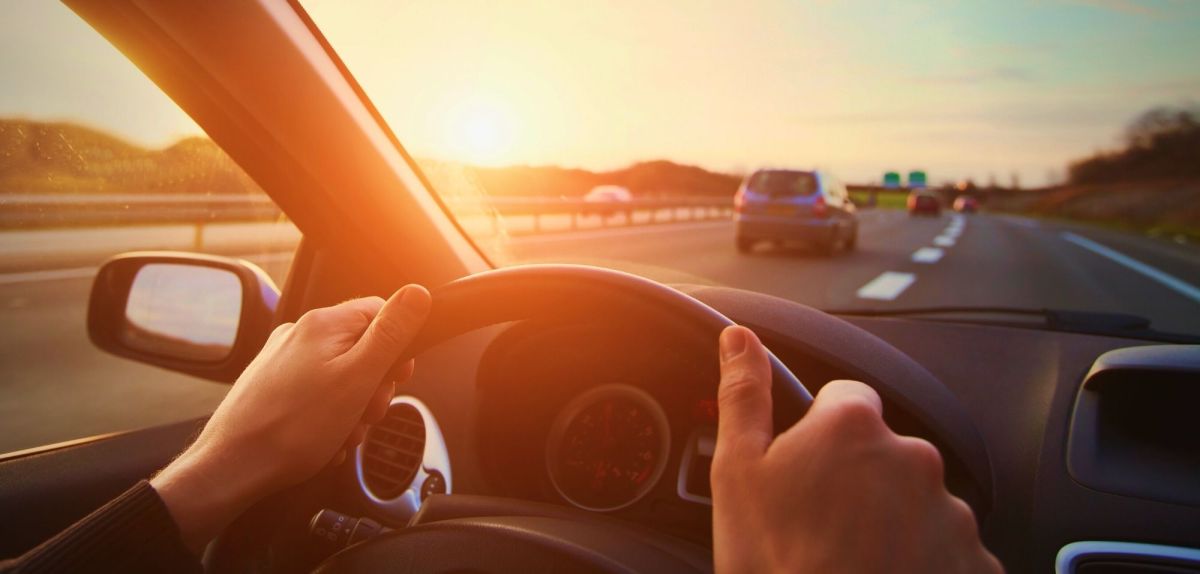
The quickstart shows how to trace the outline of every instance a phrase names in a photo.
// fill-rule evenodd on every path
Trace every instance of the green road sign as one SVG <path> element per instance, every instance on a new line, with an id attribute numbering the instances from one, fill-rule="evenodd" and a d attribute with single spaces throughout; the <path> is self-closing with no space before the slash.
<path id="1" fill-rule="evenodd" d="M 889 188 L 897 188 L 901 186 L 901 178 L 898 172 L 890 171 L 884 173 L 883 180 L 883 186 Z"/>
<path id="2" fill-rule="evenodd" d="M 915 188 L 922 188 L 927 186 L 927 180 L 925 171 L 915 170 L 908 173 L 908 186 Z"/>

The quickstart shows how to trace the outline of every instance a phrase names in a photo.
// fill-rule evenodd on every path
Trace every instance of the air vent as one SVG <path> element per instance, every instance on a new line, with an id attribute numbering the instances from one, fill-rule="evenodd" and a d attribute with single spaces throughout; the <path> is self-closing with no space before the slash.
<path id="1" fill-rule="evenodd" d="M 373 426 L 366 437 L 363 450 L 362 473 L 365 485 L 375 497 L 385 500 L 396 497 L 409 487 L 422 462 L 426 438 L 426 430 L 421 413 L 411 404 L 395 403 L 381 422 Z"/>

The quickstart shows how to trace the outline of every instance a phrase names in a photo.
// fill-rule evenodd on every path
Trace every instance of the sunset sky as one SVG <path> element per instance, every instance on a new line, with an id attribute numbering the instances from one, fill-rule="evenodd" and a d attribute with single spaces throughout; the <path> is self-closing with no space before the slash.
<path id="1" fill-rule="evenodd" d="M 663 158 L 719 170 L 747 170 L 764 164 L 829 168 L 856 183 L 877 180 L 885 169 L 927 169 L 933 182 L 972 176 L 983 182 L 993 173 L 1005 184 L 1016 171 L 1024 183 L 1038 185 L 1072 159 L 1115 145 L 1122 125 L 1148 106 L 1200 101 L 1200 3 L 1193 0 L 1039 0 L 871 2 L 492 2 L 397 2 L 390 0 L 308 0 L 303 3 L 407 147 L 417 156 L 495 165 L 546 163 L 606 170 L 641 160 Z M 116 52 L 65 8 L 42 0 L 8 0 L 0 27 L 0 116 L 80 120 L 149 145 L 161 145 L 198 129 Z"/>

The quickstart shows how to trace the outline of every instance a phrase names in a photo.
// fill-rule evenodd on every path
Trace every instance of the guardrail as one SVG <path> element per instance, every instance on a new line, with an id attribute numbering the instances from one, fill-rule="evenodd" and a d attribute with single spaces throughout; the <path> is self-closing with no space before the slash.
<path id="1" fill-rule="evenodd" d="M 282 215 L 281 210 L 266 196 L 231 195 L 189 196 L 166 194 L 145 195 L 139 194 L 87 195 L 0 195 L 0 229 L 28 229 L 58 227 L 98 227 L 161 224 L 200 224 L 212 222 L 246 222 L 279 220 Z"/>
<path id="2" fill-rule="evenodd" d="M 6 230 L 71 227 L 99 227 L 158 224 L 193 224 L 199 226 L 211 223 L 278 221 L 285 218 L 279 208 L 267 196 L 217 195 L 208 196 L 154 195 L 16 195 L 0 195 L 0 227 Z M 489 218 L 494 232 L 499 226 L 498 216 L 532 216 L 534 232 L 542 231 L 542 217 L 553 215 L 570 217 L 570 229 L 577 229 L 584 218 L 599 216 L 599 226 L 636 223 L 635 214 L 643 215 L 640 220 L 650 223 L 730 217 L 733 211 L 730 198 L 672 198 L 638 199 L 626 202 L 590 202 L 577 199 L 533 198 L 491 198 L 481 201 L 458 199 L 447 200 L 454 214 Z"/>
<path id="3" fill-rule="evenodd" d="M 733 207 L 732 198 L 670 198 L 636 199 L 625 202 L 591 202 L 577 199 L 515 198 L 494 198 L 482 207 L 505 217 L 527 216 L 532 218 L 532 232 L 543 231 L 543 216 L 569 216 L 568 229 L 578 229 L 585 218 L 596 219 L 599 226 L 665 223 L 669 222 L 727 218 L 732 217 Z M 452 210 L 461 213 L 459 204 L 451 202 Z M 498 218 L 492 218 L 493 231 L 497 231 Z"/>

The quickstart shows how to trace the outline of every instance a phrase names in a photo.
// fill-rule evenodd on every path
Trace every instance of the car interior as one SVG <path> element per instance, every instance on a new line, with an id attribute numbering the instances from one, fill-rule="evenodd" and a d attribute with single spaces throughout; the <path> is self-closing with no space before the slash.
<path id="1" fill-rule="evenodd" d="M 1200 572 L 1200 435 L 1191 416 L 1200 396 L 1200 347 L 1111 332 L 1029 329 L 1027 318 L 833 313 L 751 290 L 682 281 L 669 284 L 614 269 L 570 264 L 497 265 L 471 240 L 334 50 L 298 2 L 146 2 L 138 0 L 65 0 L 69 7 L 137 65 L 264 189 L 304 234 L 285 280 L 278 286 L 254 263 L 229 257 L 169 251 L 127 253 L 106 262 L 92 285 L 87 322 L 91 343 L 113 355 L 229 385 L 279 324 L 298 320 L 307 310 L 366 295 L 387 296 L 409 282 L 429 286 L 435 305 L 428 325 L 399 362 L 416 356 L 416 373 L 350 460 L 252 507 L 223 533 L 204 553 L 206 569 L 213 572 L 479 571 L 698 572 L 712 571 L 712 501 L 708 481 L 716 430 L 717 333 L 734 322 L 752 328 L 771 351 L 777 431 L 798 420 L 822 385 L 837 378 L 861 380 L 879 392 L 890 428 L 934 443 L 945 461 L 945 485 L 975 511 L 983 541 L 1009 572 Z M 204 418 L 28 449 L 0 457 L 0 505 L 6 518 L 0 556 L 18 556 L 168 463 L 195 435 Z M 153 269 L 171 276 L 221 274 L 239 318 L 226 354 L 156 336 L 133 322 L 132 309 Z M 618 411 L 622 471 L 599 488 L 572 448 L 590 432 L 597 407 Z"/>

